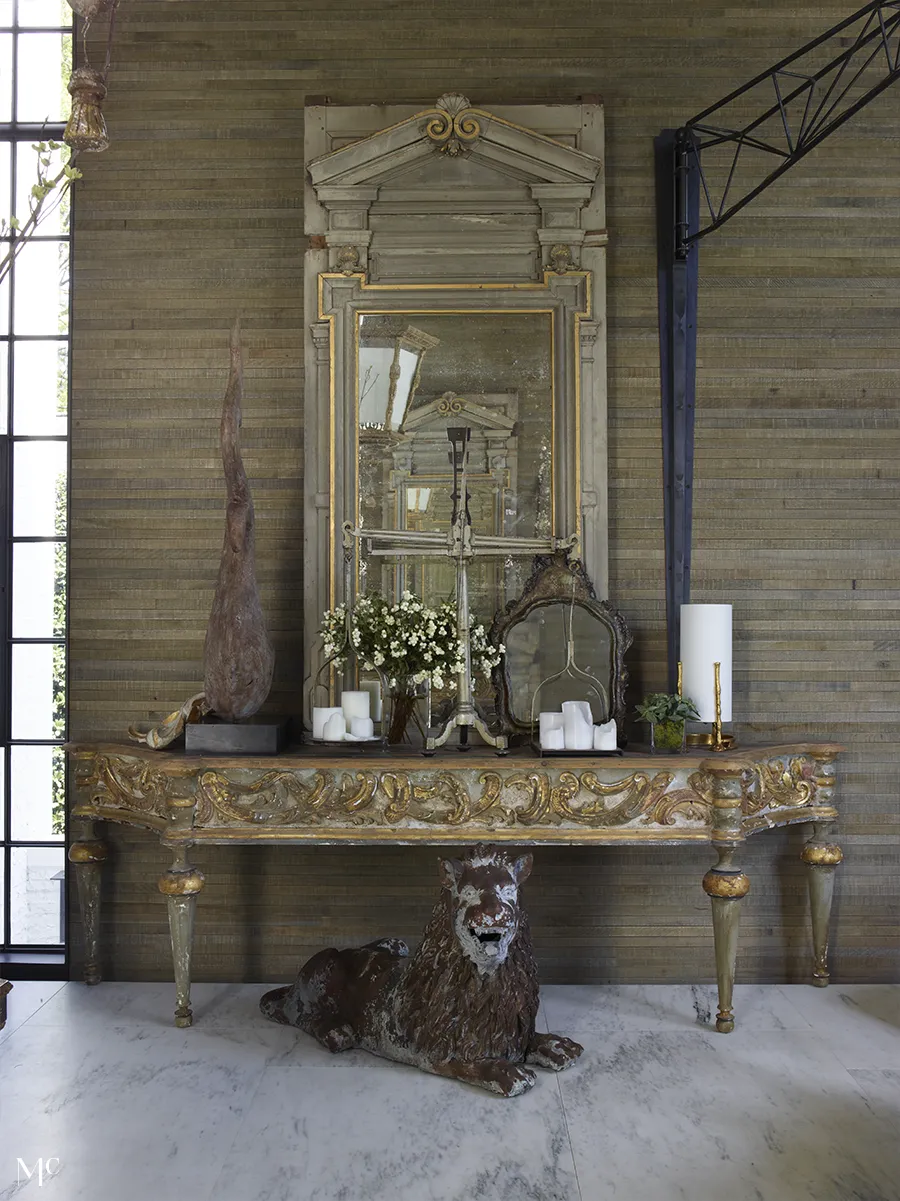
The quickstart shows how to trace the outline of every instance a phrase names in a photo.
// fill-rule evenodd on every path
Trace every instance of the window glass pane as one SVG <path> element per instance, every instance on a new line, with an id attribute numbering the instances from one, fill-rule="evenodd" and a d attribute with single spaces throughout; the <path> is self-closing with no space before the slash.
<path id="1" fill-rule="evenodd" d="M 13 0 L 0 0 L 0 26 L 11 26 L 13 21 Z M 0 923 L 0 929 L 2 929 L 2 923 Z"/>
<path id="2" fill-rule="evenodd" d="M 67 329 L 69 263 L 68 242 L 55 241 L 30 241 L 18 253 L 15 264 L 14 332 L 20 335 L 48 335 L 65 333 Z"/>
<path id="3" fill-rule="evenodd" d="M 72 11 L 64 0 L 19 0 L 18 11 L 18 24 L 25 27 L 38 26 L 44 27 L 51 26 L 71 26 L 73 18 Z"/>
<path id="4" fill-rule="evenodd" d="M 7 434 L 8 396 L 8 366 L 9 346 L 8 342 L 0 342 L 0 434 Z"/>
<path id="5" fill-rule="evenodd" d="M 66 501 L 66 470 L 67 442 L 15 442 L 13 454 L 13 533 L 15 537 L 65 535 Z"/>
<path id="6" fill-rule="evenodd" d="M 65 632 L 66 567 L 66 543 L 40 542 L 36 543 L 15 543 L 13 547 L 13 601 L 12 632 L 13 638 L 42 638 L 63 637 Z"/>
<path id="7" fill-rule="evenodd" d="M 13 433 L 20 435 L 66 436 L 67 431 L 67 344 L 59 341 L 46 342 L 17 342 L 14 353 L 14 406 Z"/>
<path id="8" fill-rule="evenodd" d="M 16 151 L 17 157 L 15 214 L 21 224 L 25 223 L 32 211 L 32 188 L 40 182 L 47 184 L 58 177 L 63 167 L 69 160 L 69 148 L 57 145 L 56 149 L 51 148 L 49 141 L 19 143 Z M 70 207 L 70 196 L 68 188 L 57 186 L 42 203 L 36 232 L 41 236 L 57 235 L 67 233 Z M 41 145 L 45 146 L 43 151 L 34 148 Z"/>
<path id="9" fill-rule="evenodd" d="M 65 672 L 65 654 L 63 645 L 33 644 L 14 644 L 12 648 L 12 738 L 19 740 L 40 740 L 64 737 Z"/>
<path id="10" fill-rule="evenodd" d="M 0 334 L 9 334 L 10 301 L 9 284 L 9 276 L 7 275 L 0 283 Z M 7 244 L 3 243 L 3 251 L 0 251 L 0 257 L 4 257 Z"/>
<path id="11" fill-rule="evenodd" d="M 22 122 L 58 122 L 68 118 L 71 98 L 66 87 L 70 73 L 71 51 L 71 35 L 55 33 L 28 33 L 18 35 L 17 92 L 17 121 Z"/>
<path id="12" fill-rule="evenodd" d="M 10 893 L 11 936 L 13 943 L 34 944 L 57 944 L 63 941 L 61 934 L 64 879 L 56 879 L 64 869 L 64 853 L 62 847 L 25 847 L 11 849 Z"/>
<path id="13" fill-rule="evenodd" d="M 0 34 L 0 122 L 11 122 L 12 106 L 12 46 L 13 40 L 11 34 Z"/>
<path id="14" fill-rule="evenodd" d="M 61 747 L 31 746 L 10 747 L 11 773 L 10 791 L 11 795 L 12 839 L 26 841 L 48 841 L 61 838 L 64 832 L 64 753 Z"/>
<path id="15" fill-rule="evenodd" d="M 6 839 L 5 818 L 4 789 L 5 774 L 3 770 L 5 759 L 5 750 L 0 746 L 0 839 Z M 0 888 L 0 938 L 2 938 L 3 925 L 2 922 L 2 910 L 4 892 Z M 2 854 L 0 854 L 0 872 L 2 872 L 3 862 Z M 0 875 L 0 880 L 2 880 L 2 875 Z"/>
<path id="16" fill-rule="evenodd" d="M 11 172 L 13 143 L 0 144 L 0 219 L 4 224 L 2 229 L 6 230 L 12 213 L 11 194 Z M 0 255 L 4 255 L 7 248 L 5 243 Z"/>

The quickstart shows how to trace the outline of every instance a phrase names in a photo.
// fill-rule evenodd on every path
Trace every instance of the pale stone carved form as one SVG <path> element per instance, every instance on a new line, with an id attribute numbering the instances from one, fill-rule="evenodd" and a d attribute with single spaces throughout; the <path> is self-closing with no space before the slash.
<path id="1" fill-rule="evenodd" d="M 521 1095 L 536 1082 L 528 1063 L 559 1072 L 573 1064 L 584 1048 L 567 1038 L 534 1030 L 540 993 L 527 920 L 518 893 L 532 869 L 532 854 L 515 855 L 497 847 L 479 845 L 440 863 L 442 892 L 418 949 L 412 957 L 403 941 L 386 937 L 356 950 L 325 949 L 303 965 L 294 986 L 272 990 L 261 998 L 261 1012 L 272 1020 L 301 1028 L 333 1052 L 358 1047 L 429 1072 L 470 1083 L 506 1097 Z"/>

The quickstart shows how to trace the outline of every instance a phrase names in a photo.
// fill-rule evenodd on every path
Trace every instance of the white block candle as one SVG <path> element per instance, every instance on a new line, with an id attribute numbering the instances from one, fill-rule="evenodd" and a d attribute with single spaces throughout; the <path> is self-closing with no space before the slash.
<path id="1" fill-rule="evenodd" d="M 597 725 L 593 727 L 593 749 L 599 751 L 613 751 L 617 749 L 617 729 L 615 720 L 611 720 L 601 725 Z"/>
<path id="2" fill-rule="evenodd" d="M 342 714 L 342 709 L 339 707 L 314 707 L 312 711 L 313 729 L 313 738 L 322 740 L 325 736 L 324 730 L 326 722 L 335 715 Z"/>
<path id="3" fill-rule="evenodd" d="M 560 712 L 541 712 L 539 715 L 539 722 L 540 742 L 542 746 L 550 746 L 547 740 L 547 736 L 550 731 L 557 730 L 562 731 L 564 727 L 563 724 L 563 714 Z"/>
<path id="4" fill-rule="evenodd" d="M 589 750 L 593 748 L 593 720 L 589 702 L 569 701 L 562 704 L 564 732 L 565 750 Z"/>
<path id="5" fill-rule="evenodd" d="M 355 738 L 372 738 L 374 735 L 374 724 L 371 718 L 354 717 L 349 720 L 349 731 Z"/>
<path id="6" fill-rule="evenodd" d="M 342 711 L 339 709 L 329 717 L 324 726 L 324 740 L 330 742 L 343 741 L 347 731 L 347 725 Z"/>
<path id="7" fill-rule="evenodd" d="M 341 706 L 343 714 L 348 724 L 355 718 L 364 719 L 369 719 L 371 715 L 370 710 L 370 695 L 368 691 L 357 690 L 355 691 L 344 691 L 341 695 Z"/>
<path id="8" fill-rule="evenodd" d="M 720 662 L 721 702 L 721 720 L 729 723 L 732 719 L 732 606 L 728 604 L 683 604 L 681 608 L 681 650 L 683 695 L 695 703 L 701 722 L 715 722 L 715 697 L 714 664 Z"/>
<path id="9" fill-rule="evenodd" d="M 369 693 L 370 699 L 370 706 L 369 715 L 374 721 L 378 722 L 382 720 L 382 697 L 380 680 L 362 680 L 360 683 L 360 689 Z"/>
<path id="10" fill-rule="evenodd" d="M 545 750 L 561 750 L 565 749 L 565 743 L 564 730 L 559 727 L 549 727 L 541 734 L 541 748 Z"/>

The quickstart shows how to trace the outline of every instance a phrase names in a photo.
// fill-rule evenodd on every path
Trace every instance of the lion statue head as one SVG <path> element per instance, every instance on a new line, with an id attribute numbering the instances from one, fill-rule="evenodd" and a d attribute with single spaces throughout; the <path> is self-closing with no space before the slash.
<path id="1" fill-rule="evenodd" d="M 500 848 L 479 845 L 463 853 L 463 858 L 441 860 L 440 873 L 443 888 L 449 892 L 449 906 L 453 931 L 462 952 L 481 975 L 493 975 L 506 961 L 512 944 L 520 928 L 519 888 L 532 872 L 532 854 L 513 856 Z"/>

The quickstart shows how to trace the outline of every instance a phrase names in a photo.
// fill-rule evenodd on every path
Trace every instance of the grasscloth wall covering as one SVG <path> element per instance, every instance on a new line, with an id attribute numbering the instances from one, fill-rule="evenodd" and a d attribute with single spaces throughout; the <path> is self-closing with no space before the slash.
<path id="1" fill-rule="evenodd" d="M 246 345 L 245 455 L 257 503 L 259 575 L 279 657 L 273 707 L 296 711 L 301 674 L 302 136 L 305 97 L 327 95 L 334 103 L 431 102 L 443 91 L 463 90 L 475 103 L 603 97 L 608 124 L 611 592 L 634 628 L 633 691 L 663 686 L 664 601 L 651 139 L 847 14 L 847 3 L 672 4 L 666 0 L 499 0 L 451 5 L 383 0 L 130 0 L 119 15 L 107 112 L 113 146 L 85 163 L 77 206 L 72 456 L 71 733 L 77 739 L 121 736 L 127 723 L 170 710 L 200 686 L 203 636 L 219 559 L 223 498 L 216 442 L 230 322 L 241 313 Z M 845 864 L 838 877 L 834 974 L 839 981 L 896 979 L 900 949 L 900 830 L 896 750 L 900 666 L 898 521 L 900 334 L 898 208 L 900 89 L 886 94 L 703 248 L 701 272 L 693 599 L 735 603 L 737 719 L 761 738 L 840 738 L 850 747 L 841 767 Z M 314 948 L 391 933 L 417 938 L 436 889 L 435 852 L 426 850 L 252 848 L 203 850 L 208 886 L 199 900 L 196 979 L 286 979 Z M 709 980 L 713 965 L 707 901 L 699 886 L 710 853 L 686 847 L 680 851 L 542 850 L 527 894 L 544 978 L 571 981 Z M 740 980 L 802 979 L 807 969 L 805 900 L 797 834 L 759 836 L 745 852 L 753 889 L 744 907 Z M 116 828 L 105 894 L 106 973 L 122 979 L 170 975 L 165 912 L 154 881 L 168 863 L 155 838 Z"/>

